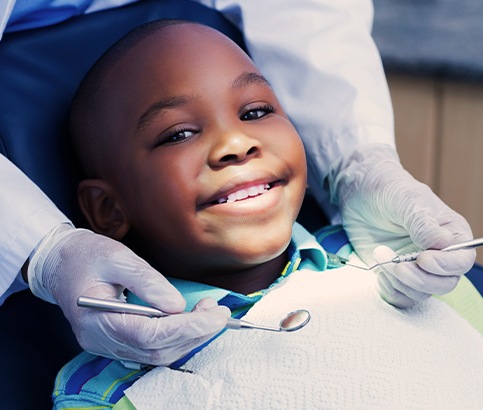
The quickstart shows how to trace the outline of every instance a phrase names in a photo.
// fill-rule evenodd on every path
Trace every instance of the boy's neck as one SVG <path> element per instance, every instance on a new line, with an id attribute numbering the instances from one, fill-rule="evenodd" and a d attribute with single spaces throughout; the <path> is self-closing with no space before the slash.
<path id="1" fill-rule="evenodd" d="M 278 256 L 271 260 L 243 270 L 233 270 L 227 269 L 219 270 L 214 274 L 205 271 L 198 279 L 187 279 L 179 275 L 173 273 L 177 269 L 166 262 L 172 259 L 158 250 L 151 253 L 148 250 L 148 244 L 144 242 L 135 234 L 130 232 L 123 242 L 140 256 L 148 261 L 154 268 L 159 270 L 164 275 L 198 282 L 243 294 L 249 294 L 269 287 L 280 276 L 288 261 L 288 251 L 287 249 Z"/>
<path id="2" fill-rule="evenodd" d="M 281 255 L 269 261 L 245 270 L 211 277 L 207 276 L 203 278 L 203 283 L 247 295 L 260 290 L 268 288 L 281 274 L 288 261 L 287 251 L 284 251 Z"/>

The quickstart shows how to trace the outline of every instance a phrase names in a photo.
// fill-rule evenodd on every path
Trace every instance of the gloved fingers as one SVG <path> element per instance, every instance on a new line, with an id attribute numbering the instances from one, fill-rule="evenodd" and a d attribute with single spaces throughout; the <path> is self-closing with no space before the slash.
<path id="1" fill-rule="evenodd" d="M 400 267 L 399 265 L 387 264 L 377 268 L 378 274 L 378 281 L 380 288 L 381 296 L 389 303 L 402 308 L 406 308 L 412 306 L 417 302 L 425 300 L 431 296 L 431 292 L 424 291 L 424 280 L 419 276 L 419 272 L 410 269 L 404 272 L 407 274 L 404 277 L 405 282 L 402 281 L 400 276 L 396 272 L 396 268 Z M 379 263 L 393 259 L 397 255 L 394 251 L 385 246 L 379 246 L 374 250 L 373 257 Z"/>
<path id="2" fill-rule="evenodd" d="M 214 334 L 188 340 L 175 346 L 167 346 L 161 349 L 141 349 L 135 350 L 131 348 L 122 350 L 127 346 L 120 346 L 115 355 L 110 356 L 109 358 L 126 360 L 149 365 L 160 366 L 166 366 L 175 362 L 188 354 L 199 346 L 205 343 L 215 336 Z"/>
<path id="3" fill-rule="evenodd" d="M 476 257 L 476 251 L 473 249 L 461 249 L 463 250 L 451 251 L 446 251 L 428 250 L 423 252 L 418 256 L 417 263 L 420 268 L 435 275 L 450 276 L 460 276 L 468 272 L 474 264 Z"/>
<path id="4" fill-rule="evenodd" d="M 39 267 L 42 271 L 42 285 L 47 289 L 58 304 L 62 305 L 60 301 L 67 301 L 62 308 L 73 304 L 78 296 L 84 295 L 87 286 L 103 283 L 110 285 L 119 290 L 127 288 L 151 305 L 169 313 L 178 313 L 184 311 L 185 301 L 179 293 L 160 273 L 153 269 L 150 265 L 121 243 L 104 236 L 82 229 L 63 228 L 51 236 L 39 252 Z M 93 293 L 91 296 L 100 297 Z"/>
<path id="5" fill-rule="evenodd" d="M 404 294 L 395 289 L 385 275 L 381 273 L 377 276 L 379 288 L 379 293 L 382 299 L 388 303 L 396 307 L 405 309 L 411 307 L 416 304 L 416 301 L 410 298 Z"/>
<path id="6" fill-rule="evenodd" d="M 409 223 L 407 229 L 413 241 L 419 249 L 434 249 L 438 250 L 450 245 L 472 239 L 472 231 L 467 221 L 459 214 L 454 211 L 446 205 L 433 193 L 429 190 L 429 194 L 434 200 L 427 199 L 427 203 L 438 203 L 432 208 L 426 207 L 414 212 L 410 217 L 411 223 Z"/>
<path id="7" fill-rule="evenodd" d="M 97 266 L 104 269 L 103 279 L 108 282 L 121 284 L 150 305 L 168 313 L 178 313 L 183 312 L 186 304 L 184 299 L 174 286 L 173 287 L 164 276 L 153 268 L 150 265 L 127 248 L 123 248 L 105 263 L 107 265 L 103 267 Z"/>
<path id="8" fill-rule="evenodd" d="M 109 357 L 158 365 L 172 362 L 215 335 L 223 329 L 226 323 L 229 312 L 226 307 L 215 307 L 206 311 L 178 314 L 160 318 L 151 318 L 129 314 L 103 312 L 90 310 L 83 319 L 83 325 L 78 336 L 79 343 L 87 351 Z M 148 351 L 149 357 L 145 357 Z"/>
<path id="9" fill-rule="evenodd" d="M 157 366 L 166 366 L 176 361 L 185 356 L 193 350 L 206 342 L 216 335 L 217 333 L 191 339 L 174 346 L 167 346 L 163 348 L 154 349 L 146 348 L 135 348 L 119 341 L 110 341 L 101 349 L 102 344 L 88 344 L 82 347 L 84 350 L 92 354 L 99 355 L 116 360 L 121 360 Z"/>
<path id="10" fill-rule="evenodd" d="M 196 312 L 215 311 L 219 314 L 221 313 L 225 315 L 227 318 L 231 316 L 231 310 L 227 307 L 222 305 L 218 305 L 217 301 L 210 297 L 205 297 L 196 304 L 192 310 L 192 312 Z"/>
<path id="11" fill-rule="evenodd" d="M 392 274 L 382 270 L 378 274 L 378 283 L 384 282 L 385 290 L 390 297 L 392 292 L 387 292 L 388 289 L 392 289 L 397 292 L 399 292 L 395 294 L 401 294 L 412 300 L 413 302 L 412 304 L 423 301 L 429 298 L 432 294 L 423 291 L 417 290 L 405 284 Z M 400 308 L 402 306 L 396 305 Z"/>
<path id="12" fill-rule="evenodd" d="M 163 349 L 154 350 L 150 349 L 142 351 L 142 353 L 136 361 L 140 363 L 158 366 L 166 366 L 171 364 L 190 353 L 194 349 L 210 340 L 217 333 L 198 338 L 187 341 L 183 344 L 171 347 L 167 347 Z"/>
<path id="13" fill-rule="evenodd" d="M 387 278 L 397 278 L 397 280 L 408 287 L 417 291 L 432 294 L 442 295 L 451 292 L 458 284 L 460 276 L 456 275 L 440 275 L 431 273 L 424 270 L 414 262 L 409 262 L 397 265 L 390 268 L 383 268 L 386 272 Z"/>
<path id="14" fill-rule="evenodd" d="M 123 315 L 128 317 L 123 318 L 124 322 L 124 328 L 117 334 L 124 336 L 117 339 L 128 341 L 130 345 L 143 349 L 156 349 L 166 347 L 179 345 L 189 340 L 215 334 L 222 330 L 226 324 L 228 314 L 225 307 L 217 307 L 205 312 L 197 312 L 177 314 L 161 318 L 150 318 L 147 320 L 139 320 L 144 318 L 135 317 L 135 315 Z M 123 327 L 120 323 L 115 329 Z M 114 327 L 111 331 L 114 332 Z"/>
<path id="15" fill-rule="evenodd" d="M 428 251 L 422 253 L 415 262 L 405 262 L 398 264 L 389 264 L 381 265 L 379 268 L 393 284 L 399 288 L 403 293 L 409 294 L 403 290 L 403 285 L 415 290 L 430 294 L 443 294 L 448 293 L 453 290 L 456 286 L 462 273 L 457 267 L 461 268 L 459 262 L 453 262 L 450 257 L 446 271 L 434 262 L 431 255 L 438 257 L 445 256 L 450 252 L 432 251 Z M 386 246 L 379 246 L 374 251 L 373 255 L 375 260 L 379 263 L 393 259 L 397 254 Z M 457 275 L 449 268 L 456 267 Z M 422 256 L 427 253 L 430 255 L 429 259 Z M 429 268 L 433 268 L 432 272 Z"/>
<path id="16" fill-rule="evenodd" d="M 417 249 L 430 249 L 428 248 L 440 249 L 446 247 L 452 241 L 453 237 L 452 233 L 447 229 L 439 224 L 434 215 L 430 213 L 428 209 L 414 212 L 409 218 L 408 223 L 405 227 L 412 241 Z"/>

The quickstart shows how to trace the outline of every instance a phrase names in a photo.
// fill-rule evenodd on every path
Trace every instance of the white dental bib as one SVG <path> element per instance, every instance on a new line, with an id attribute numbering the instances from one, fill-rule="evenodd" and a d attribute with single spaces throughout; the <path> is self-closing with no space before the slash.
<path id="1" fill-rule="evenodd" d="M 481 409 L 483 401 L 483 337 L 445 303 L 433 298 L 411 309 L 399 310 L 386 303 L 378 296 L 376 274 L 347 267 L 339 269 L 317 272 L 306 270 L 295 272 L 260 301 L 243 318 L 254 323 L 276 326 L 287 312 L 301 308 L 308 309 L 313 317 L 308 325 L 295 333 L 276 333 L 253 330 L 227 331 L 182 366 L 194 373 L 190 373 L 156 367 L 127 390 L 126 395 L 138 410 L 159 409 L 409 409 Z"/>

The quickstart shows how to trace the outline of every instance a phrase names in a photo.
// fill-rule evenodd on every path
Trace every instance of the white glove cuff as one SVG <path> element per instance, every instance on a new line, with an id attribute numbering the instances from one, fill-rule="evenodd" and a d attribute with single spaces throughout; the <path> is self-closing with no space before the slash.
<path id="1" fill-rule="evenodd" d="M 56 304 L 56 302 L 49 291 L 43 286 L 43 267 L 49 251 L 60 238 L 68 234 L 74 228 L 72 224 L 68 223 L 61 223 L 48 232 L 31 253 L 29 258 L 28 277 L 28 282 L 30 289 L 34 295 L 50 303 Z"/>

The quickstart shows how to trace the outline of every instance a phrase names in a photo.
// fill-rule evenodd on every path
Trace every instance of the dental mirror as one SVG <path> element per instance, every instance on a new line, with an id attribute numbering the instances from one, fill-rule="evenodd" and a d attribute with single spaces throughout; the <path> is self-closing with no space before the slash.
<path id="1" fill-rule="evenodd" d="M 307 310 L 301 309 L 289 313 L 281 320 L 279 328 L 263 326 L 254 324 L 253 323 L 238 319 L 228 319 L 227 323 L 226 328 L 231 329 L 255 329 L 271 331 L 278 332 L 292 332 L 300 329 L 306 325 L 310 320 L 311 317 L 309 312 Z"/>
<path id="2" fill-rule="evenodd" d="M 99 299 L 81 296 L 77 302 L 78 306 L 83 307 L 121 313 L 127 313 L 153 317 L 163 317 L 170 315 L 157 309 L 151 307 L 136 305 L 128 303 L 115 301 Z M 228 318 L 226 328 L 235 330 L 242 329 L 255 329 L 279 332 L 292 332 L 300 329 L 306 325 L 310 320 L 311 316 L 307 310 L 301 309 L 289 313 L 282 319 L 278 328 L 257 325 L 240 319 Z"/>

